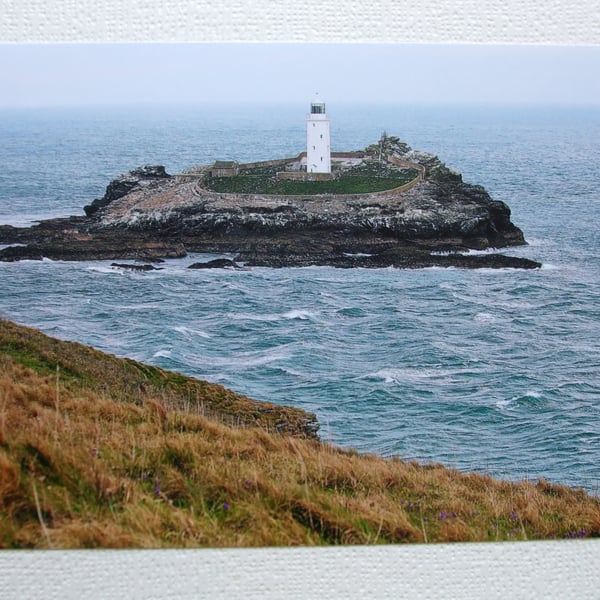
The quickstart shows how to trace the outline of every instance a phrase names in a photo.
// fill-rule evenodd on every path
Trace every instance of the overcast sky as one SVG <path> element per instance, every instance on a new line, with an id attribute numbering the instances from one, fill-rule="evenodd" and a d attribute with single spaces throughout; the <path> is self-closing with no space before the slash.
<path id="1" fill-rule="evenodd" d="M 221 44 L 0 44 L 0 107 L 99 105 L 143 103 L 196 104 L 284 103 L 304 105 L 318 91 L 327 102 L 361 104 L 465 104 L 600 104 L 600 47 L 489 46 L 483 45 L 282 44 Z"/>

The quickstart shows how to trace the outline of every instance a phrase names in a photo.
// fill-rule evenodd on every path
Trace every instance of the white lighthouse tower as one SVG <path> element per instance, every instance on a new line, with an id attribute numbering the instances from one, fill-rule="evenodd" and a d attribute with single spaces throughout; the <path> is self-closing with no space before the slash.
<path id="1" fill-rule="evenodd" d="M 311 103 L 310 108 L 310 112 L 307 116 L 307 158 L 306 167 L 307 173 L 331 173 L 330 134 L 330 121 L 325 111 L 325 103 L 317 96 Z"/>

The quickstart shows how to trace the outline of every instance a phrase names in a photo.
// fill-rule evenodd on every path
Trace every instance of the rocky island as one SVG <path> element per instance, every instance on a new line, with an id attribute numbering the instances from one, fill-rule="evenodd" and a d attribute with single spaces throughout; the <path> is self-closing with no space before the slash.
<path id="1" fill-rule="evenodd" d="M 226 161 L 195 167 L 176 175 L 169 175 L 163 166 L 144 166 L 122 175 L 109 184 L 103 197 L 85 207 L 85 215 L 47 220 L 26 229 L 0 225 L 0 260 L 40 259 L 85 260 L 136 260 L 150 262 L 197 253 L 216 253 L 234 255 L 233 261 L 218 261 L 213 266 L 234 265 L 280 267 L 323 265 L 339 267 L 387 267 L 412 268 L 432 266 L 537 268 L 542 265 L 531 260 L 494 253 L 474 254 L 468 252 L 526 244 L 522 231 L 511 222 L 509 206 L 499 200 L 493 200 L 483 187 L 463 182 L 461 175 L 447 167 L 437 156 L 413 150 L 396 137 L 383 135 L 380 141 L 359 152 L 331 152 L 331 173 L 308 173 L 306 151 L 296 157 L 248 164 Z"/>

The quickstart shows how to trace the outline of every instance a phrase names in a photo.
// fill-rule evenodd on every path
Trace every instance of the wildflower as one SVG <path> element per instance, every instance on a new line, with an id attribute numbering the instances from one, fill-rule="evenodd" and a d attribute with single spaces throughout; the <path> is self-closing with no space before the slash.
<path id="1" fill-rule="evenodd" d="M 158 478 L 155 481 L 155 485 L 154 490 L 155 494 L 161 494 L 160 481 Z"/>
<path id="2" fill-rule="evenodd" d="M 580 529 L 579 531 L 570 531 L 568 535 L 564 537 L 574 538 L 581 537 L 585 537 L 587 533 L 588 532 L 584 529 Z"/>
<path id="3" fill-rule="evenodd" d="M 457 517 L 457 513 L 454 511 L 452 511 L 451 516 L 451 517 L 455 518 Z"/>
<path id="4" fill-rule="evenodd" d="M 250 488 L 251 486 L 251 481 L 247 480 L 245 480 L 243 484 L 245 488 Z"/>
<path id="5" fill-rule="evenodd" d="M 517 516 L 515 512 L 513 510 L 509 516 L 510 519 L 513 520 L 517 518 Z"/>
<path id="6" fill-rule="evenodd" d="M 223 503 L 223 509 L 226 511 L 228 511 L 230 507 L 230 504 L 228 502 L 224 502 L 226 503 Z"/>
<path id="7" fill-rule="evenodd" d="M 585 537 L 587 533 L 585 529 L 583 528 L 578 531 L 571 531 L 563 537 L 565 538 L 563 539 L 569 539 Z"/>
<path id="8" fill-rule="evenodd" d="M 441 520 L 445 520 L 447 517 L 448 516 L 446 512 L 444 511 L 442 511 L 439 516 L 439 517 Z"/>
<path id="9" fill-rule="evenodd" d="M 472 516 L 476 516 L 478 513 L 478 511 L 477 510 L 473 510 L 471 513 Z"/>

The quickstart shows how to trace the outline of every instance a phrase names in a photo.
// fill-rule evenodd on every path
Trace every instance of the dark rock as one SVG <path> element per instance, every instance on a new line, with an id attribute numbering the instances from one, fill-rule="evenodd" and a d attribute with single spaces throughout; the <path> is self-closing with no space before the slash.
<path id="1" fill-rule="evenodd" d="M 16 246 L 10 246 L 1 250 L 0 251 L 0 260 L 6 262 L 10 262 L 24 260 L 41 260 L 45 257 L 40 250 L 34 246 L 22 245 L 18 245 Z"/>
<path id="2" fill-rule="evenodd" d="M 361 253 L 334 253 L 326 255 L 309 250 L 303 253 L 283 253 L 271 252 L 266 245 L 249 252 L 243 252 L 237 257 L 251 267 L 279 267 L 332 266 L 338 268 L 382 268 L 393 267 L 407 269 L 434 267 L 450 267 L 474 269 L 485 268 L 502 268 L 533 269 L 542 267 L 541 263 L 527 259 L 499 254 L 492 254 L 474 255 L 454 253 L 442 254 L 433 253 L 414 247 L 408 247 L 396 248 L 375 254 Z"/>
<path id="3" fill-rule="evenodd" d="M 18 228 L 8 225 L 0 225 L 0 243 L 7 244 L 13 244 L 19 242 L 19 233 L 22 228 Z"/>
<path id="4" fill-rule="evenodd" d="M 153 265 L 147 264 L 140 265 L 123 263 L 111 263 L 111 266 L 134 271 L 139 271 L 143 272 L 150 271 L 161 270 L 161 268 L 154 267 Z"/>
<path id="5" fill-rule="evenodd" d="M 91 205 L 84 206 L 84 210 L 87 216 L 91 216 L 103 207 L 108 206 L 111 202 L 124 196 L 145 183 L 172 177 L 166 171 L 164 166 L 158 165 L 145 165 L 120 176 L 109 183 L 106 189 L 105 195 L 100 199 L 95 199 Z"/>
<path id="6" fill-rule="evenodd" d="M 37 227 L 19 229 L 18 244 L 0 250 L 0 261 L 7 261 L 48 258 L 55 260 L 118 260 L 129 259 L 138 261 L 157 262 L 165 258 L 181 258 L 186 256 L 185 246 L 178 240 L 162 239 L 157 236 L 123 230 L 109 230 L 90 233 L 88 221 L 81 222 L 79 218 L 72 218 L 71 227 L 58 227 L 54 221 L 43 222 Z M 70 220 L 65 219 L 63 225 Z"/>
<path id="7" fill-rule="evenodd" d="M 193 269 L 201 269 L 228 268 L 241 269 L 241 267 L 235 262 L 229 259 L 215 259 L 205 262 L 200 262 L 191 264 L 188 268 Z"/>

